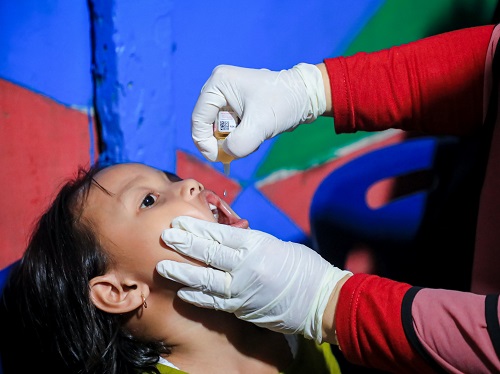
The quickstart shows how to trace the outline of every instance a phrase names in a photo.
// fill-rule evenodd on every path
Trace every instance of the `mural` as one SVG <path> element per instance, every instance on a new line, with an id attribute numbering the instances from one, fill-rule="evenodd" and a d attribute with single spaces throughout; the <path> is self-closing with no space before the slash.
<path id="1" fill-rule="evenodd" d="M 74 175 L 79 165 L 90 165 L 98 159 L 105 163 L 136 161 L 176 172 L 182 177 L 194 177 L 221 195 L 226 189 L 228 201 L 241 216 L 249 219 L 251 228 L 267 231 L 283 239 L 308 243 L 310 239 L 309 208 L 316 188 L 330 172 L 367 152 L 400 142 L 403 135 L 394 130 L 375 135 L 362 133 L 336 136 L 333 130 L 333 120 L 324 118 L 267 142 L 250 157 L 232 162 L 230 176 L 223 175 L 221 164 L 207 162 L 196 149 L 190 137 L 190 117 L 200 89 L 216 65 L 229 64 L 255 68 L 286 69 L 299 62 L 316 63 L 327 57 L 380 49 L 453 29 L 491 22 L 497 2 L 492 0 L 460 0 L 426 1 L 371 0 L 360 2 L 341 0 L 290 1 L 262 0 L 247 2 L 194 0 L 190 1 L 87 1 L 5 0 L 0 3 L 0 145 L 2 173 L 1 179 L 0 269 L 21 257 L 33 223 L 63 180 Z"/>

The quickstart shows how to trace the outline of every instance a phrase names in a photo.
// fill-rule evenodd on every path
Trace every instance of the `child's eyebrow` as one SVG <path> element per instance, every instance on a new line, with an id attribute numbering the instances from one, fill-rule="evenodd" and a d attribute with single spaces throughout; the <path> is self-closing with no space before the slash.
<path id="1" fill-rule="evenodd" d="M 180 181 L 183 179 L 177 175 L 177 174 L 166 171 L 163 171 L 163 172 L 171 182 L 175 182 Z"/>
<path id="2" fill-rule="evenodd" d="M 115 194 L 112 192 L 108 190 L 104 187 L 98 182 L 93 178 L 92 179 L 92 184 L 96 185 L 99 189 L 105 193 L 110 196 L 114 196 Z"/>

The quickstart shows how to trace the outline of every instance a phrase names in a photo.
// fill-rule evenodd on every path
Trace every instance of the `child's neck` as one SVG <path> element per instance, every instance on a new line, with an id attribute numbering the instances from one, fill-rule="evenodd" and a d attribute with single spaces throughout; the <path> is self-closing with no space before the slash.
<path id="1" fill-rule="evenodd" d="M 187 344 L 173 347 L 171 355 L 165 358 L 181 369 L 191 374 L 202 373 L 219 373 L 223 372 L 242 373 L 264 373 L 274 374 L 280 372 L 290 365 L 293 359 L 289 345 L 284 336 L 266 329 L 262 329 L 250 323 L 238 319 L 233 315 L 222 312 L 217 312 L 217 316 L 210 321 L 217 321 L 219 328 L 213 330 L 209 326 L 196 332 L 196 338 L 190 339 Z M 224 326 L 221 332 L 220 326 Z"/>

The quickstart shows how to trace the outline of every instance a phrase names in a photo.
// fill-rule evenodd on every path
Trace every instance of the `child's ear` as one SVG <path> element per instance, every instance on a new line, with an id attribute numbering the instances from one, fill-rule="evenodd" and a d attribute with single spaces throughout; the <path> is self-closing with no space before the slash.
<path id="1" fill-rule="evenodd" d="M 145 298 L 149 293 L 149 289 L 146 285 L 131 281 L 124 282 L 118 278 L 113 271 L 104 275 L 93 278 L 90 282 L 90 293 L 92 301 L 97 308 L 109 313 L 116 314 L 126 313 L 135 310 L 144 304 Z"/>

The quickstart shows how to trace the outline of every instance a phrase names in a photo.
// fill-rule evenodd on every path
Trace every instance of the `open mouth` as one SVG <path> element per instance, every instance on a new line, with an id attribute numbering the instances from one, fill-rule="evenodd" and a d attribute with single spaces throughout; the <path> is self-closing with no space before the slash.
<path id="1" fill-rule="evenodd" d="M 203 190 L 201 193 L 205 199 L 215 219 L 218 223 L 233 226 L 231 227 L 248 228 L 249 226 L 248 221 L 239 217 L 230 207 L 230 206 L 217 195 L 213 191 L 207 190 Z"/>

